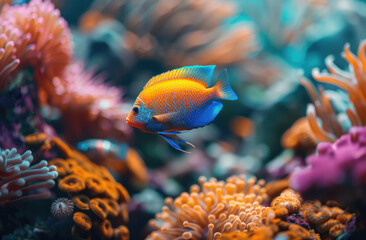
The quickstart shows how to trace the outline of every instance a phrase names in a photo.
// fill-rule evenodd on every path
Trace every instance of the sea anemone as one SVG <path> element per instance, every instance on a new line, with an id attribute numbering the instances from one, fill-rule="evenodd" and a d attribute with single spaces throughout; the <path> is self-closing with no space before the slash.
<path id="1" fill-rule="evenodd" d="M 31 151 L 29 150 L 21 155 L 16 152 L 18 151 L 14 148 L 12 149 L 0 150 L 0 205 L 3 206 L 7 204 L 13 204 L 21 201 L 41 199 L 49 198 L 51 193 L 47 190 L 55 185 L 54 179 L 58 176 L 55 165 L 47 167 L 47 161 L 43 160 L 35 164 L 31 165 L 33 158 Z"/>
<path id="2" fill-rule="evenodd" d="M 9 24 L 5 21 L 0 21 L 0 91 L 4 90 L 11 84 L 16 80 L 10 76 L 18 67 L 20 63 L 19 57 L 25 53 L 18 48 L 18 44 L 21 38 L 21 32 L 16 28 Z"/>
<path id="3" fill-rule="evenodd" d="M 55 218 L 65 218 L 72 215 L 74 208 L 74 206 L 73 201 L 67 198 L 59 198 L 53 202 L 51 206 L 51 212 Z"/>
<path id="4" fill-rule="evenodd" d="M 313 69 L 312 76 L 318 81 L 328 83 L 340 87 L 348 94 L 349 101 L 353 105 L 347 109 L 343 115 L 346 115 L 352 126 L 362 126 L 366 125 L 366 89 L 366 59 L 365 55 L 366 41 L 364 41 L 359 45 L 357 57 L 350 50 L 350 45 L 346 44 L 344 48 L 343 56 L 348 62 L 350 66 L 350 71 L 345 71 L 340 69 L 333 63 L 334 57 L 329 55 L 326 59 L 325 62 L 330 73 L 321 72 L 317 69 Z M 326 95 L 322 89 L 320 89 L 320 97 L 315 88 L 307 78 L 302 78 L 301 82 L 306 88 L 314 104 L 308 107 L 307 116 L 311 128 L 314 134 L 319 141 L 326 141 L 333 142 L 338 138 L 343 135 L 346 131 L 339 119 L 337 112 L 332 103 L 330 97 Z M 317 120 L 318 116 L 321 120 L 321 126 Z"/>
<path id="5" fill-rule="evenodd" d="M 13 6 L 5 6 L 2 10 L 0 17 L 1 21 L 6 21 L 13 26 L 21 31 L 23 35 L 28 37 L 28 42 L 22 44 L 32 49 L 31 53 L 26 56 L 22 57 L 21 62 L 24 66 L 33 66 L 41 75 L 49 77 L 60 76 L 64 69 L 70 62 L 72 55 L 72 45 L 70 37 L 70 30 L 68 29 L 66 21 L 62 18 L 60 16 L 59 10 L 55 9 L 53 4 L 49 1 L 36 0 L 32 0 L 29 4 L 25 4 Z M 44 79 L 37 79 L 38 85 L 41 86 Z"/>
<path id="6" fill-rule="evenodd" d="M 212 177 L 208 182 L 205 177 L 199 177 L 200 187 L 197 185 L 193 185 L 189 193 L 182 193 L 179 197 L 174 200 L 170 198 L 165 199 L 167 206 L 162 207 L 163 212 L 156 215 L 157 220 L 150 221 L 150 225 L 158 229 L 150 234 L 147 239 L 172 239 L 176 238 L 191 239 L 216 239 L 220 237 L 222 233 L 240 231 L 247 232 L 261 227 L 265 222 L 269 222 L 274 216 L 272 213 L 267 211 L 267 215 L 264 214 L 266 207 L 259 205 L 267 198 L 264 188 L 264 182 L 262 179 L 257 182 L 255 177 L 246 180 L 245 176 L 235 176 L 228 178 L 226 182 L 217 180 Z"/>
<path id="7" fill-rule="evenodd" d="M 95 77 L 92 71 L 85 71 L 82 63 L 75 63 L 68 66 L 61 77 L 54 77 L 52 81 L 55 86 L 55 94 L 52 100 L 49 104 L 59 108 L 61 111 L 62 119 L 65 129 L 65 138 L 74 143 L 87 138 L 113 138 L 119 140 L 123 140 L 128 136 L 130 136 L 132 132 L 123 119 L 125 119 L 127 114 L 121 100 L 122 94 L 120 89 L 104 84 L 101 78 Z M 61 84 L 63 81 L 65 84 Z"/>

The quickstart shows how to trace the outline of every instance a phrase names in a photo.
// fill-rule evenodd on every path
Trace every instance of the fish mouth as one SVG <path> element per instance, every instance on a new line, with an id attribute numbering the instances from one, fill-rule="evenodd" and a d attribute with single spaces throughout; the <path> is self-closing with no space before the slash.
<path id="1" fill-rule="evenodd" d="M 131 121 L 128 119 L 126 119 L 126 124 L 130 125 L 131 127 Z"/>

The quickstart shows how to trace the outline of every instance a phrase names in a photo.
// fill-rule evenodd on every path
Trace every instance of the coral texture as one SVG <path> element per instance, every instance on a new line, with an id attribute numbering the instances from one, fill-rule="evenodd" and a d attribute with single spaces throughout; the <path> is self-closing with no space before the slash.
<path id="1" fill-rule="evenodd" d="M 57 218 L 65 218 L 69 216 L 73 213 L 74 207 L 73 201 L 67 198 L 59 198 L 53 202 L 50 209 L 52 214 Z"/>
<path id="2" fill-rule="evenodd" d="M 112 175 L 108 171 L 105 167 L 97 165 L 90 161 L 87 157 L 80 153 L 71 149 L 66 143 L 57 138 L 50 139 L 52 145 L 62 153 L 63 157 L 54 159 L 48 163 L 56 165 L 59 173 L 58 184 L 59 190 L 69 195 L 75 206 L 75 211 L 73 218 L 75 225 L 72 230 L 73 237 L 77 239 L 90 236 L 93 231 L 97 232 L 103 238 L 109 239 L 113 237 L 113 239 L 129 239 L 128 229 L 124 225 L 128 220 L 128 215 L 126 203 L 129 199 L 129 195 L 127 191 L 121 184 L 116 182 Z"/>
<path id="3" fill-rule="evenodd" d="M 306 160 L 308 165 L 305 167 L 299 168 L 290 176 L 290 186 L 297 191 L 303 192 L 313 188 L 324 188 L 336 185 L 346 184 L 351 180 L 354 186 L 365 186 L 366 180 L 366 151 L 365 147 L 366 141 L 366 128 L 362 127 L 352 127 L 349 133 L 341 137 L 333 144 L 325 142 L 318 145 L 317 150 L 317 154 L 309 156 Z"/>
<path id="4" fill-rule="evenodd" d="M 127 113 L 123 107 L 121 90 L 115 87 L 111 87 L 103 83 L 102 78 L 95 77 L 92 71 L 85 71 L 81 63 L 73 63 L 67 67 L 61 77 L 54 77 L 52 81 L 55 85 L 55 94 L 50 104 L 57 107 L 61 110 L 62 118 L 65 128 L 65 138 L 70 142 L 74 143 L 81 140 L 91 138 L 113 138 L 119 140 L 123 140 L 130 136 L 132 132 L 131 128 L 122 119 L 126 119 Z M 61 84 L 64 81 L 65 85 Z"/>
<path id="5" fill-rule="evenodd" d="M 357 57 L 350 50 L 350 45 L 346 44 L 342 55 L 348 62 L 350 66 L 350 71 L 345 71 L 340 69 L 333 63 L 334 57 L 329 55 L 326 59 L 325 62 L 330 73 L 320 73 L 318 69 L 313 69 L 312 76 L 318 81 L 328 83 L 334 85 L 343 89 L 348 95 L 350 103 L 352 103 L 353 108 L 348 108 L 345 113 L 347 116 L 352 126 L 362 126 L 366 125 L 366 60 L 365 53 L 366 45 L 366 41 L 364 41 L 359 45 Z M 337 118 L 337 114 L 331 103 L 330 98 L 325 95 L 324 90 L 320 89 L 320 96 L 318 96 L 317 91 L 310 81 L 304 78 L 301 81 L 306 88 L 313 102 L 308 108 L 307 116 L 310 126 L 316 137 L 320 141 L 326 141 L 333 142 L 345 133 L 345 131 Z M 320 126 L 317 120 L 318 116 L 321 120 L 321 124 Z"/>
<path id="6" fill-rule="evenodd" d="M 47 190 L 55 185 L 54 179 L 58 176 L 55 165 L 47 166 L 47 161 L 43 160 L 31 166 L 33 159 L 30 149 L 21 155 L 16 152 L 18 151 L 14 148 L 12 149 L 0 150 L 0 205 L 3 206 L 7 204 L 13 204 L 21 201 L 30 200 L 49 198 L 52 194 Z"/>
<path id="7" fill-rule="evenodd" d="M 204 176 L 199 179 L 200 185 L 193 185 L 189 193 L 182 193 L 179 197 L 174 200 L 170 198 L 165 199 L 167 206 L 163 207 L 163 212 L 155 216 L 158 220 L 151 220 L 149 224 L 158 229 L 149 235 L 147 239 L 172 239 L 176 238 L 191 239 L 216 239 L 220 237 L 222 233 L 240 231 L 247 232 L 262 227 L 265 223 L 270 221 L 274 216 L 271 211 L 265 213 L 266 207 L 260 205 L 267 196 L 263 187 L 265 182 L 260 179 L 257 183 L 255 178 L 245 179 L 245 176 L 234 176 L 229 178 L 226 182 L 217 180 L 212 177 L 208 182 Z"/>
<path id="8" fill-rule="evenodd" d="M 64 69 L 70 62 L 72 58 L 70 32 L 64 19 L 60 17 L 59 11 L 55 9 L 53 5 L 50 1 L 32 0 L 29 4 L 25 4 L 13 6 L 7 5 L 3 7 L 0 15 L 1 23 L 0 30 L 2 34 L 2 39 L 0 46 L 3 50 L 4 55 L 1 66 L 2 75 L 5 79 L 0 86 L 3 89 L 8 86 L 10 82 L 6 80 L 7 75 L 16 68 L 23 68 L 29 66 L 34 66 L 37 85 L 49 94 L 54 93 L 53 88 L 52 77 L 61 75 Z"/>

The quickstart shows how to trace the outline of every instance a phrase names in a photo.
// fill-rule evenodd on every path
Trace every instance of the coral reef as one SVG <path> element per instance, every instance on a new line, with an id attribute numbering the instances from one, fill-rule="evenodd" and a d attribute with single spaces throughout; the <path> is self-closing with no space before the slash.
<path id="1" fill-rule="evenodd" d="M 93 72 L 89 71 L 85 71 L 81 63 L 73 63 L 67 67 L 61 77 L 54 77 L 52 81 L 55 83 L 55 94 L 52 101 L 48 103 L 60 109 L 62 122 L 64 125 L 65 137 L 69 142 L 74 143 L 85 139 L 94 138 L 110 138 L 118 140 L 124 140 L 131 136 L 132 131 L 123 120 L 128 115 L 121 100 L 122 96 L 121 90 L 115 87 L 111 87 L 104 84 L 102 78 L 93 76 Z M 63 81 L 65 84 L 61 84 Z"/>
<path id="2" fill-rule="evenodd" d="M 307 116 L 311 128 L 318 141 L 326 141 L 333 142 L 338 138 L 348 131 L 342 127 L 342 123 L 339 118 L 345 115 L 352 126 L 364 126 L 366 123 L 366 117 L 364 113 L 366 108 L 365 102 L 366 94 L 365 90 L 366 85 L 365 74 L 365 65 L 366 67 L 365 54 L 366 42 L 361 42 L 359 46 L 357 56 L 352 53 L 350 49 L 350 45 L 346 44 L 342 55 L 348 62 L 350 66 L 350 71 L 345 71 L 338 68 L 334 63 L 334 58 L 332 55 L 327 57 L 325 62 L 330 73 L 320 73 L 318 69 L 314 69 L 312 73 L 314 78 L 318 81 L 331 84 L 341 88 L 348 94 L 349 101 L 353 105 L 346 109 L 342 115 L 336 111 L 331 103 L 331 99 L 321 88 L 319 97 L 314 86 L 305 77 L 301 81 L 306 88 L 314 104 L 308 107 Z M 318 116 L 321 120 L 321 126 L 317 121 Z"/>
<path id="3" fill-rule="evenodd" d="M 49 94 L 54 93 L 52 79 L 52 77 L 60 75 L 66 66 L 70 63 L 72 55 L 71 47 L 70 32 L 64 19 L 60 17 L 59 11 L 54 8 L 53 4 L 48 1 L 34 0 L 29 3 L 18 6 L 11 6 L 7 5 L 2 8 L 0 18 L 3 25 L 0 30 L 5 34 L 2 42 L 6 48 L 4 54 L 3 60 L 10 59 L 13 62 L 5 61 L 1 69 L 4 74 L 4 79 L 9 74 L 11 70 L 32 66 L 35 70 L 35 75 L 38 87 Z M 5 84 L 2 83 L 2 90 L 9 85 L 9 81 L 5 80 Z M 9 58 L 11 51 L 14 57 Z"/>
<path id="4" fill-rule="evenodd" d="M 362 190 L 365 185 L 365 157 L 364 148 L 366 133 L 366 129 L 363 127 L 352 127 L 349 133 L 341 137 L 333 144 L 325 142 L 319 144 L 317 148 L 317 154 L 309 156 L 306 160 L 307 166 L 298 169 L 291 174 L 290 181 L 290 186 L 297 191 L 304 192 L 313 189 L 319 189 L 331 188 L 337 185 L 353 186 L 354 188 Z M 355 191 L 354 194 L 362 196 L 362 191 Z"/>
<path id="5" fill-rule="evenodd" d="M 104 19 L 110 19 L 107 15 L 112 16 L 118 11 L 129 13 L 120 20 L 128 31 L 124 37 L 124 46 L 140 58 L 152 58 L 159 59 L 169 66 L 182 66 L 196 64 L 210 64 L 214 63 L 219 65 L 236 63 L 245 59 L 248 54 L 255 52 L 258 48 L 255 31 L 249 22 L 242 22 L 226 28 L 221 28 L 222 23 L 231 17 L 235 16 L 235 3 L 220 0 L 210 1 L 185 1 L 187 2 L 161 0 L 156 2 L 154 1 L 138 0 L 140 1 L 127 1 L 123 4 L 113 0 L 106 4 L 101 4 L 98 0 L 92 7 L 91 11 L 84 15 L 81 21 L 83 26 L 89 25 L 95 25 L 90 20 L 98 22 Z M 102 16 L 99 15 L 95 17 L 95 12 L 102 12 Z M 90 18 L 93 13 L 94 18 Z M 231 49 L 226 47 L 231 45 Z"/>
<path id="6" fill-rule="evenodd" d="M 75 225 L 72 230 L 73 237 L 77 239 L 90 236 L 92 232 L 96 231 L 101 237 L 109 239 L 113 237 L 115 239 L 128 239 L 128 229 L 122 225 L 128 222 L 128 215 L 126 203 L 129 199 L 129 195 L 127 191 L 121 184 L 116 182 L 112 175 L 108 171 L 105 167 L 96 165 L 92 162 L 84 155 L 72 149 L 64 142 L 57 138 L 51 140 L 51 144 L 62 152 L 63 158 L 50 159 L 49 164 L 53 164 L 57 167 L 59 175 L 57 186 L 59 190 L 70 196 L 75 207 L 73 218 Z"/>
<path id="7" fill-rule="evenodd" d="M 165 199 L 167 206 L 163 207 L 163 212 L 155 217 L 163 223 L 156 220 L 150 221 L 150 225 L 158 229 L 149 235 L 146 239 L 169 239 L 181 237 L 184 239 L 216 239 L 220 237 L 222 233 L 240 230 L 246 232 L 263 226 L 263 222 L 269 221 L 273 217 L 270 213 L 264 214 L 266 207 L 260 205 L 266 198 L 266 194 L 263 188 L 264 182 L 263 180 L 256 182 L 256 178 L 251 178 L 246 180 L 245 176 L 236 177 L 235 175 L 225 182 L 217 180 L 213 178 L 208 181 L 203 177 L 199 178 L 200 186 L 193 185 L 189 193 L 184 193 L 174 200 L 170 198 Z"/>
<path id="8" fill-rule="evenodd" d="M 0 205 L 4 206 L 8 204 L 13 204 L 24 201 L 49 198 L 52 195 L 48 189 L 53 187 L 55 183 L 53 179 L 57 178 L 58 174 L 54 165 L 47 166 L 47 161 L 43 160 L 35 164 L 31 165 L 33 158 L 31 151 L 29 150 L 21 155 L 16 152 L 18 151 L 14 148 L 10 150 L 9 149 L 1 150 L 0 148 Z"/>

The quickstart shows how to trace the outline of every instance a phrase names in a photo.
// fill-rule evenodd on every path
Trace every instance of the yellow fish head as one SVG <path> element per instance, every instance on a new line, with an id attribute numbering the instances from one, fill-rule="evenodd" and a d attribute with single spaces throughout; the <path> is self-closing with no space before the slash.
<path id="1" fill-rule="evenodd" d="M 137 128 L 141 129 L 148 124 L 152 111 L 147 109 L 143 101 L 138 97 L 135 102 L 126 119 L 126 123 L 131 126 Z"/>

